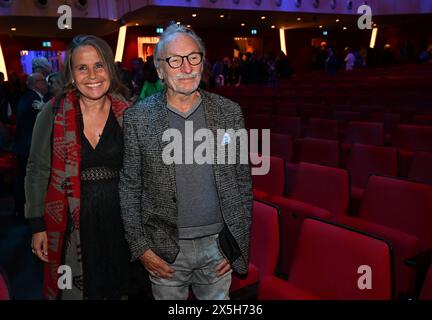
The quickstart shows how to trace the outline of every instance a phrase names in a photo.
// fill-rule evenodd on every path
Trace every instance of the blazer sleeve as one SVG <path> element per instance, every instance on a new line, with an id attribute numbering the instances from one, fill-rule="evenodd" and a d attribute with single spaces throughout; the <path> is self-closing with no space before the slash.
<path id="1" fill-rule="evenodd" d="M 32 233 L 44 231 L 45 227 L 43 220 L 45 200 L 50 174 L 51 166 L 51 137 L 53 121 L 52 102 L 47 102 L 37 117 L 33 131 L 29 157 L 27 165 L 25 181 L 25 194 L 26 198 L 25 209 L 25 216 L 28 220 L 30 227 Z"/>
<path id="2" fill-rule="evenodd" d="M 150 242 L 144 231 L 141 215 L 142 210 L 141 205 L 142 180 L 141 176 L 142 172 L 142 163 L 137 130 L 128 109 L 125 113 L 123 123 L 124 146 L 123 163 L 123 167 L 120 173 L 119 191 L 120 197 L 120 202 L 122 218 L 125 232 L 125 236 L 130 248 L 132 261 L 137 260 L 146 251 L 150 248 Z"/>

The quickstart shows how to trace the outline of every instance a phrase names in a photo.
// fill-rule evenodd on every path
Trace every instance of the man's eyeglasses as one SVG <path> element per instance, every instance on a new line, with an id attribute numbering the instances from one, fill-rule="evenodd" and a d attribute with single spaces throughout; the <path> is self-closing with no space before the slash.
<path id="1" fill-rule="evenodd" d="M 180 68 L 183 64 L 184 58 L 186 58 L 189 64 L 193 66 L 198 65 L 202 62 L 203 57 L 203 53 L 201 52 L 193 52 L 186 56 L 175 55 L 167 58 L 165 59 L 158 59 L 158 61 L 163 61 L 167 62 L 170 67 L 174 69 Z"/>

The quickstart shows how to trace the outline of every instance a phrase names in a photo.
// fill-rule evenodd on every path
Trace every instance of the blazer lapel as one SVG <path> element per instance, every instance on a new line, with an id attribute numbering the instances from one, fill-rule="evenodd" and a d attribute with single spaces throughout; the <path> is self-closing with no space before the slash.
<path id="1" fill-rule="evenodd" d="M 212 148 L 214 149 L 213 156 L 213 169 L 216 183 L 218 190 L 221 190 L 220 185 L 221 180 L 220 177 L 220 167 L 217 163 L 217 150 L 219 142 L 217 132 L 218 129 L 226 129 L 224 128 L 219 128 L 219 122 L 220 110 L 219 105 L 215 104 L 208 96 L 206 93 L 200 90 L 203 105 L 208 129 L 213 133 L 213 137 L 208 137 Z"/>
<path id="2" fill-rule="evenodd" d="M 166 97 L 166 93 L 167 92 L 163 91 L 158 94 L 162 95 L 161 97 L 155 98 L 156 103 L 154 106 L 154 119 L 151 119 L 155 125 L 157 129 L 155 133 L 160 144 L 161 156 L 162 158 L 162 152 L 169 143 L 169 141 L 163 141 L 162 138 L 164 132 L 169 129 L 168 111 L 166 107 L 167 102 Z M 170 180 L 171 184 L 171 188 L 174 194 L 176 194 L 176 177 L 175 164 L 173 163 L 169 165 L 164 164 L 168 169 L 168 173 Z"/>

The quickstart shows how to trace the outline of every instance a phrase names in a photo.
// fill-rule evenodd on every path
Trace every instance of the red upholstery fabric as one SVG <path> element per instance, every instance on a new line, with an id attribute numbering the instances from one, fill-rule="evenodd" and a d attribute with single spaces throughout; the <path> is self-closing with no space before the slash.
<path id="1" fill-rule="evenodd" d="M 395 132 L 398 125 L 400 121 L 400 114 L 390 113 L 375 113 L 371 115 L 370 120 L 376 122 L 380 122 L 384 124 L 384 131 L 388 133 L 392 134 Z"/>
<path id="2" fill-rule="evenodd" d="M 293 264 L 287 284 L 270 277 L 270 280 L 264 279 L 260 286 L 259 293 L 259 299 L 313 299 L 318 296 L 323 299 L 342 300 L 350 300 L 359 299 L 366 300 L 381 299 L 386 300 L 391 298 L 391 254 L 390 249 L 386 242 L 341 227 L 310 219 L 304 219 L 299 240 L 295 253 Z M 358 286 L 358 281 L 361 276 L 358 272 L 359 266 L 367 265 L 373 270 L 372 289 L 361 290 Z"/>
<path id="3" fill-rule="evenodd" d="M 369 181 L 361 209 L 360 216 L 364 219 L 393 228 L 413 235 L 419 238 L 421 242 L 422 249 L 428 249 L 432 248 L 432 234 L 431 230 L 432 224 L 432 185 L 421 184 L 392 178 L 377 176 L 370 176 Z"/>
<path id="4" fill-rule="evenodd" d="M 301 134 L 301 119 L 298 117 L 293 117 L 282 116 L 275 118 L 273 121 L 273 131 L 277 133 L 290 135 L 295 139 L 300 138 Z"/>
<path id="5" fill-rule="evenodd" d="M 419 151 L 432 151 L 432 127 L 425 126 L 405 125 L 399 125 L 396 132 L 394 141 L 394 145 L 399 148 L 404 150 Z"/>
<path id="6" fill-rule="evenodd" d="M 415 269 L 406 265 L 405 260 L 419 253 L 420 243 L 418 238 L 414 236 L 395 229 L 364 220 L 360 218 L 344 217 L 339 218 L 338 222 L 354 228 L 385 239 L 391 243 L 394 255 L 395 277 L 395 289 L 398 294 L 412 294 L 414 289 L 415 281 Z"/>
<path id="7" fill-rule="evenodd" d="M 355 144 L 352 148 L 347 165 L 347 169 L 351 176 L 351 185 L 355 187 L 364 188 L 367 186 L 369 176 L 373 174 L 377 174 L 397 177 L 398 159 L 397 148 L 392 148 Z"/>
<path id="8" fill-rule="evenodd" d="M 356 143 L 372 145 L 380 146 L 384 146 L 384 127 L 383 123 L 365 122 L 361 122 L 353 121 L 349 123 L 345 143 Z"/>
<path id="9" fill-rule="evenodd" d="M 254 190 L 258 190 L 266 193 L 270 195 L 279 196 L 283 195 L 284 189 L 285 178 L 284 173 L 284 161 L 282 158 L 274 157 L 269 157 L 263 156 L 263 161 L 269 161 L 270 165 L 269 172 L 265 175 L 252 175 L 253 187 Z"/>
<path id="10" fill-rule="evenodd" d="M 295 247 L 296 247 L 301 228 L 304 218 L 312 216 L 323 219 L 330 219 L 331 213 L 326 210 L 309 204 L 286 198 L 280 197 L 272 197 L 269 201 L 279 207 L 280 211 L 281 249 L 282 254 L 280 258 L 280 269 L 281 273 L 288 275 L 292 264 Z"/>
<path id="11" fill-rule="evenodd" d="M 308 123 L 308 127 L 306 136 L 309 137 L 314 138 L 334 140 L 338 140 L 338 128 L 336 120 L 331 120 L 323 119 L 311 118 Z"/>
<path id="12" fill-rule="evenodd" d="M 340 153 L 338 141 L 334 140 L 319 139 L 313 138 L 307 138 L 299 140 L 300 145 L 299 160 L 301 162 L 306 162 L 318 164 L 335 167 L 338 167 L 340 159 L 339 157 Z"/>
<path id="13" fill-rule="evenodd" d="M 429 267 L 428 272 L 421 291 L 419 299 L 422 300 L 432 300 L 432 265 L 430 266 Z"/>
<path id="14" fill-rule="evenodd" d="M 281 157 L 282 158 L 287 161 L 291 161 L 293 156 L 293 141 L 291 136 L 289 135 L 278 134 L 272 133 L 270 136 L 270 152 L 271 156 Z"/>
<path id="15" fill-rule="evenodd" d="M 348 207 L 349 199 L 349 181 L 347 171 L 340 169 L 306 163 L 300 163 L 298 173 L 292 194 L 293 199 L 319 207 L 328 210 L 334 216 L 344 215 Z"/>
<path id="16" fill-rule="evenodd" d="M 280 249 L 279 224 L 278 209 L 272 206 L 258 201 L 254 201 L 252 216 L 252 218 L 250 252 L 250 264 L 248 274 L 246 278 L 240 279 L 233 274 L 233 284 L 231 288 L 232 291 L 236 290 L 244 286 L 255 283 L 265 275 L 272 275 L 276 270 Z"/>
<path id="17" fill-rule="evenodd" d="M 411 165 L 410 171 L 408 177 L 411 180 L 418 182 L 427 183 L 432 184 L 432 152 L 415 152 Z"/>
<path id="18" fill-rule="evenodd" d="M 359 211 L 362 203 L 365 189 L 370 175 L 377 174 L 396 177 L 398 172 L 398 152 L 396 148 L 381 147 L 356 144 L 352 147 L 346 168 L 350 174 L 351 190 L 351 213 L 356 215 Z"/>

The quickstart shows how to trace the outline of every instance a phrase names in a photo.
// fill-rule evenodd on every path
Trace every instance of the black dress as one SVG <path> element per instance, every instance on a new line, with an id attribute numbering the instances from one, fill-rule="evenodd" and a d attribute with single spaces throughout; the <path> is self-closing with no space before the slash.
<path id="1" fill-rule="evenodd" d="M 81 171 L 90 173 L 91 179 L 81 179 L 81 199 L 80 228 L 84 289 L 84 299 L 118 299 L 123 295 L 128 295 L 130 263 L 130 255 L 128 246 L 125 239 L 120 212 L 120 206 L 118 186 L 118 173 L 122 165 L 123 156 L 123 140 L 122 131 L 112 111 L 111 110 L 101 137 L 97 146 L 93 148 L 82 131 L 81 137 L 82 145 Z M 99 173 L 103 170 L 105 175 Z M 106 175 L 107 170 L 111 175 Z"/>

